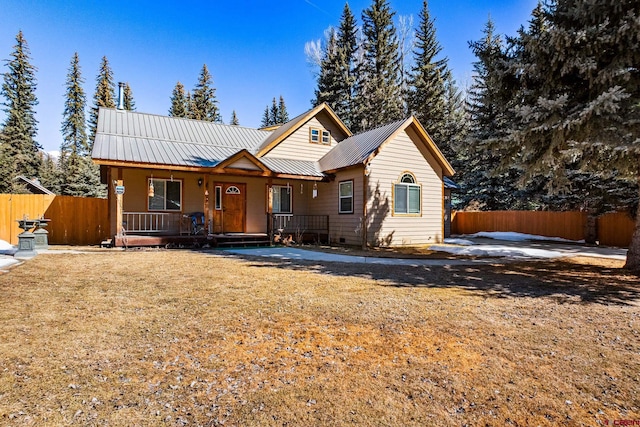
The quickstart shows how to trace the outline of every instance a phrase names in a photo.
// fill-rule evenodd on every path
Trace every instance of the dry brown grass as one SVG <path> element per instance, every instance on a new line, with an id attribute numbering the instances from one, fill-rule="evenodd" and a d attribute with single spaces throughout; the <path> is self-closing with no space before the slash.
<path id="1" fill-rule="evenodd" d="M 620 262 L 534 262 L 471 266 L 392 268 L 378 265 L 297 263 L 231 258 L 203 252 L 153 251 L 41 255 L 0 276 L 0 425 L 349 425 L 593 425 L 605 420 L 640 419 L 640 319 L 638 278 L 619 271 Z"/>

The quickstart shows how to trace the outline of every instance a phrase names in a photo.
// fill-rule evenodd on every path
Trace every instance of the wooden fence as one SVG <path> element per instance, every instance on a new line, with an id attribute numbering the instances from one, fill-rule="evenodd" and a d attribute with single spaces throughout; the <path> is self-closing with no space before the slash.
<path id="1" fill-rule="evenodd" d="M 461 211 L 453 213 L 452 222 L 452 234 L 471 234 L 483 231 L 509 231 L 543 236 L 564 238 L 570 240 L 584 240 L 587 230 L 587 214 L 583 212 L 513 211 L 492 211 L 474 212 Z M 634 221 L 627 213 L 612 213 L 600 216 L 597 221 L 597 239 L 602 245 L 625 247 L 629 246 L 635 226 Z"/>
<path id="2" fill-rule="evenodd" d="M 51 220 L 47 228 L 50 244 L 87 245 L 98 244 L 108 236 L 109 228 L 107 199 L 88 198 L 65 196 L 18 194 L 0 194 L 0 239 L 16 245 L 18 240 L 17 236 L 21 231 L 16 220 L 21 219 L 26 215 L 29 219 L 46 218 Z"/>

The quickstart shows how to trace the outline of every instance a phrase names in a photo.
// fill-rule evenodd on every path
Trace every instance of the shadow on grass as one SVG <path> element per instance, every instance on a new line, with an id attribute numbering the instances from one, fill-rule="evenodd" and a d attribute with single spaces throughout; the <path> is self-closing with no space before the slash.
<path id="1" fill-rule="evenodd" d="M 239 257 L 252 262 L 251 267 L 256 268 L 266 267 L 287 269 L 294 271 L 315 271 L 322 274 L 347 277 L 358 277 L 376 280 L 380 286 L 389 286 L 407 288 L 453 288 L 470 291 L 483 296 L 498 298 L 515 297 L 550 297 L 562 303 L 589 303 L 623 305 L 638 305 L 640 301 L 640 278 L 622 269 L 608 268 L 592 265 L 575 264 L 563 261 L 531 261 L 519 263 L 515 262 L 471 265 L 423 266 L 395 266 L 371 264 L 333 263 L 266 259 L 258 257 Z"/>

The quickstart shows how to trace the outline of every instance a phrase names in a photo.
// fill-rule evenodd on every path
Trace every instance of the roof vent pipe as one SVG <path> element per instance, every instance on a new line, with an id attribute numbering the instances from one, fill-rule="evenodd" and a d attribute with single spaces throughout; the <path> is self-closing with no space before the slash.
<path id="1" fill-rule="evenodd" d="M 117 109 L 120 110 L 124 110 L 124 93 L 125 83 L 119 81 L 118 86 L 119 86 L 118 91 L 118 102 Z"/>

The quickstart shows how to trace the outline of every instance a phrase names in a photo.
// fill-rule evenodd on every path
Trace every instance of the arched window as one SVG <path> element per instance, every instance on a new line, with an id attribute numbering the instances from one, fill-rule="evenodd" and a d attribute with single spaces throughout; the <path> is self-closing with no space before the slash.
<path id="1" fill-rule="evenodd" d="M 405 172 L 400 177 L 397 183 L 394 184 L 394 214 L 408 214 L 415 215 L 421 213 L 421 186 L 417 182 L 414 175 L 409 172 Z"/>

